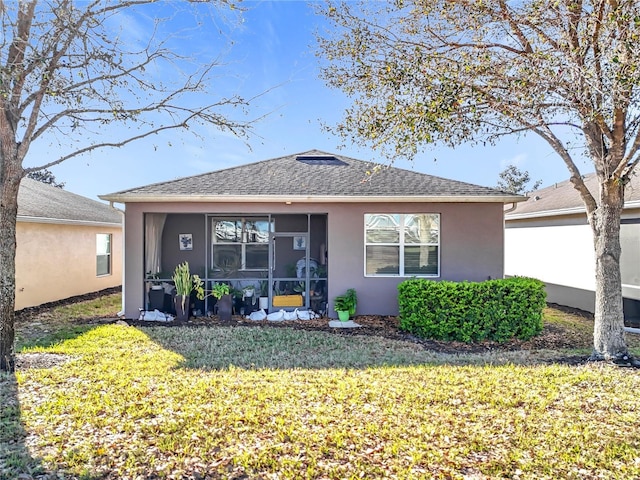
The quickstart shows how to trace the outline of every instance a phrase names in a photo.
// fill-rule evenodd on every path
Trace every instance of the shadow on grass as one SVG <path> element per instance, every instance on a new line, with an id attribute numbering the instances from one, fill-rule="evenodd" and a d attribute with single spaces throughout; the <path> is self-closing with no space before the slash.
<path id="1" fill-rule="evenodd" d="M 330 369 L 337 368 L 362 369 L 380 367 L 424 365 L 477 365 L 515 363 L 531 360 L 526 352 L 494 352 L 478 354 L 455 354 L 430 351 L 416 343 L 371 336 L 345 336 L 328 333 L 282 328 L 235 327 L 181 328 L 147 327 L 140 329 L 152 340 L 163 348 L 175 352 L 184 359 L 178 366 L 184 369 L 225 370 L 230 368 L 253 369 Z"/>
<path id="2" fill-rule="evenodd" d="M 0 480 L 6 480 L 20 478 L 30 478 L 36 475 L 42 475 L 46 473 L 43 469 L 38 459 L 31 457 L 24 443 L 26 433 L 21 418 L 21 411 L 18 396 L 18 389 L 15 375 L 6 373 L 0 373 L 0 417 Z"/>

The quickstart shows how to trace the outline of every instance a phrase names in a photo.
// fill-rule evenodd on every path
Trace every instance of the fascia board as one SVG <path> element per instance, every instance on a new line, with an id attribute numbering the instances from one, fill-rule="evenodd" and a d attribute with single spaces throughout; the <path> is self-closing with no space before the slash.
<path id="1" fill-rule="evenodd" d="M 102 222 L 81 220 L 63 219 L 42 217 L 24 216 L 19 215 L 17 218 L 17 222 L 30 223 L 56 224 L 65 225 L 104 227 L 122 227 L 122 223 Z"/>
<path id="2" fill-rule="evenodd" d="M 173 196 L 153 195 L 105 195 L 99 196 L 100 199 L 112 202 L 123 203 L 170 203 L 174 202 L 185 203 L 309 203 L 436 203 L 500 203 L 504 204 L 524 201 L 528 197 L 514 196 L 457 196 L 453 195 L 443 196 L 301 196 L 297 195 L 285 196 L 273 196 L 261 195 L 251 196 L 217 195 L 213 196 L 205 195 L 177 195 Z"/>
<path id="3" fill-rule="evenodd" d="M 584 206 L 578 207 L 532 212 L 517 214 L 509 214 L 505 216 L 505 221 L 537 218 L 569 215 L 582 214 L 586 214 L 586 210 Z M 636 208 L 640 208 L 640 201 L 633 201 L 625 203 L 623 211 Z"/>

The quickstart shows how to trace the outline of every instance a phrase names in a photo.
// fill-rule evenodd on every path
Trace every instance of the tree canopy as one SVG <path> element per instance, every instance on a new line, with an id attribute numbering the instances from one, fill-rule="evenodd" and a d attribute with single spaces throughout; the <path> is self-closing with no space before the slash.
<path id="1" fill-rule="evenodd" d="M 32 171 L 27 174 L 27 177 L 40 182 L 51 185 L 58 188 L 64 188 L 65 184 L 64 182 L 58 182 L 55 177 L 55 176 L 51 171 L 47 169 L 42 169 L 44 170 Z"/>
<path id="2" fill-rule="evenodd" d="M 333 29 L 319 34 L 319 56 L 324 60 L 322 74 L 328 85 L 344 91 L 353 101 L 335 131 L 345 139 L 377 149 L 390 158 L 402 157 L 412 158 L 427 145 L 437 142 L 449 145 L 493 142 L 505 135 L 528 133 L 544 138 L 567 167 L 571 181 L 582 197 L 596 243 L 596 326 L 594 336 L 594 358 L 629 358 L 623 338 L 619 229 L 620 214 L 624 203 L 624 186 L 640 160 L 640 4 L 634 0 L 396 0 L 392 2 L 335 2 L 319 8 L 331 22 Z M 585 185 L 578 166 L 582 158 L 588 158 L 598 177 L 599 191 L 591 192 Z"/>
<path id="3" fill-rule="evenodd" d="M 523 194 L 529 191 L 538 189 L 542 183 L 540 180 L 535 181 L 529 189 L 529 186 L 531 180 L 529 172 L 525 170 L 521 170 L 516 166 L 512 164 L 507 166 L 504 170 L 499 173 L 499 179 L 496 186 L 499 189 L 508 192 L 518 194 Z"/>

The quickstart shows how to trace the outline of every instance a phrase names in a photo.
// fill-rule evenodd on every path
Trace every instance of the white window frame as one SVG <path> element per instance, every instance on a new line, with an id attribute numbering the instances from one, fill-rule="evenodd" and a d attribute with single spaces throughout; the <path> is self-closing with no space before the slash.
<path id="1" fill-rule="evenodd" d="M 400 277 L 439 278 L 441 273 L 441 214 L 433 212 L 414 212 L 404 213 L 368 212 L 363 215 L 364 255 L 364 277 Z M 432 215 L 438 217 L 438 233 L 437 242 L 417 243 L 405 243 L 405 217 L 410 215 Z M 410 247 L 421 246 L 433 246 L 437 247 L 437 274 L 405 274 L 405 259 L 404 250 L 406 246 Z M 381 243 L 371 242 L 367 242 L 367 224 L 366 219 L 367 215 L 386 215 L 399 216 L 400 220 L 399 240 L 397 243 L 387 242 Z M 399 274 L 394 274 L 390 273 L 372 274 L 367 273 L 367 246 L 391 246 L 399 248 Z"/>
<path id="2" fill-rule="evenodd" d="M 100 233 L 96 235 L 96 277 L 102 277 L 112 275 L 112 244 L 113 238 L 112 234 L 108 233 Z M 103 273 L 98 271 L 98 259 L 102 257 L 107 257 L 107 272 Z M 102 237 L 108 237 L 107 250 L 105 253 L 100 252 L 101 242 Z"/>

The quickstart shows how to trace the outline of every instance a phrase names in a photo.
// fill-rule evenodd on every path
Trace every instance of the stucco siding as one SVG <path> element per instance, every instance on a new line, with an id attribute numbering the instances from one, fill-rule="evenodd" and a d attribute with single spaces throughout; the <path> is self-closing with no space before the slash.
<path id="1" fill-rule="evenodd" d="M 503 274 L 503 248 L 502 205 L 482 204 L 387 204 L 383 205 L 357 204 L 335 209 L 329 213 L 329 300 L 349 288 L 355 288 L 358 295 L 358 314 L 396 315 L 398 311 L 397 296 L 397 285 L 408 277 L 366 277 L 364 273 L 365 268 L 364 239 L 364 213 L 437 213 L 441 214 L 440 257 L 440 276 L 432 278 L 436 280 L 471 281 L 481 281 L 490 278 L 501 278 Z"/>
<path id="2" fill-rule="evenodd" d="M 499 203 L 389 203 L 311 204 L 295 202 L 289 206 L 283 203 L 240 203 L 236 204 L 190 203 L 177 204 L 161 203 L 127 203 L 125 219 L 126 244 L 125 271 L 125 316 L 134 318 L 144 303 L 144 246 L 143 221 L 145 212 L 200 214 L 219 214 L 280 213 L 301 214 L 314 213 L 327 215 L 328 283 L 329 314 L 334 316 L 332 299 L 349 288 L 355 288 L 358 295 L 358 314 L 372 314 L 393 315 L 398 313 L 397 286 L 405 278 L 395 277 L 365 277 L 364 228 L 364 213 L 437 213 L 441 215 L 440 257 L 440 275 L 435 279 L 479 281 L 503 276 L 504 258 L 503 205 Z M 196 228 L 191 232 L 178 232 L 182 225 L 171 226 L 172 231 L 164 241 L 176 241 L 176 233 L 193 233 L 194 251 L 169 260 L 175 263 L 187 259 L 186 254 L 197 255 L 198 236 L 204 237 L 204 232 Z M 171 269 L 172 265 L 165 264 L 163 259 L 163 268 Z"/>
<path id="3" fill-rule="evenodd" d="M 16 298 L 15 309 L 17 310 L 121 285 L 122 281 L 122 228 L 47 223 L 17 222 L 16 245 Z M 112 234 L 111 275 L 96 276 L 96 234 Z"/>

